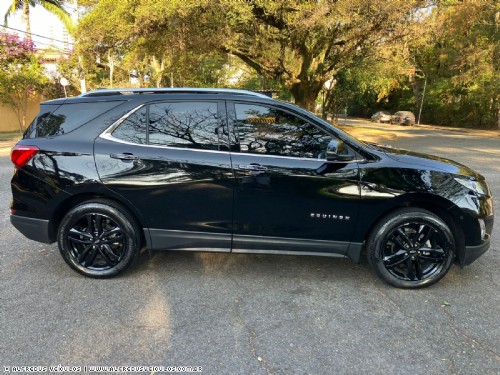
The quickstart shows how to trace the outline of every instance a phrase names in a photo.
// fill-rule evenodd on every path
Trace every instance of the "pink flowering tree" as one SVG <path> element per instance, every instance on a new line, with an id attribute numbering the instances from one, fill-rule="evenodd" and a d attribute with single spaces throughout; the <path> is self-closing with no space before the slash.
<path id="1" fill-rule="evenodd" d="M 0 102 L 9 107 L 16 113 L 20 132 L 22 133 L 26 127 L 26 116 L 29 100 L 40 95 L 48 83 L 48 78 L 44 73 L 44 69 L 37 56 L 35 47 L 33 43 L 30 39 L 21 39 L 17 35 L 0 32 Z"/>

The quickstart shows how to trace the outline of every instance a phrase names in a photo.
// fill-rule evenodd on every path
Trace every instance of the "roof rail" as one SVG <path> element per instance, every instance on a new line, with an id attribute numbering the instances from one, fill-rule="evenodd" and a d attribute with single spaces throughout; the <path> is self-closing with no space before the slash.
<path id="1" fill-rule="evenodd" d="M 96 97 L 101 96 L 122 95 L 145 94 L 157 94 L 180 93 L 191 93 L 214 94 L 228 94 L 253 96 L 269 99 L 269 96 L 259 93 L 251 91 L 234 89 L 216 88 L 127 88 L 107 89 L 101 88 L 81 94 L 80 97 Z"/>

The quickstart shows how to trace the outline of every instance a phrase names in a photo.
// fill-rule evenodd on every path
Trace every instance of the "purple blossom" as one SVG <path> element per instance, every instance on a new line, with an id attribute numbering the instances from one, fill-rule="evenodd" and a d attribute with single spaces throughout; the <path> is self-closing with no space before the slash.
<path id="1" fill-rule="evenodd" d="M 29 60 L 30 56 L 36 53 L 36 49 L 34 44 L 31 39 L 21 39 L 18 35 L 2 32 L 0 32 L 0 61 L 4 62 L 12 62 L 25 60 Z"/>

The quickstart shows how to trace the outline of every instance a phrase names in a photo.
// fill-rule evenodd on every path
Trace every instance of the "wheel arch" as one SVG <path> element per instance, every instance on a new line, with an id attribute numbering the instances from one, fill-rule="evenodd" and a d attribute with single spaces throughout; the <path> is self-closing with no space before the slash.
<path id="1" fill-rule="evenodd" d="M 460 209 L 449 201 L 439 196 L 431 195 L 433 196 L 421 196 L 417 199 L 412 198 L 403 200 L 397 204 L 392 206 L 383 212 L 374 219 L 362 235 L 363 243 L 363 249 L 365 251 L 366 241 L 376 225 L 382 220 L 393 212 L 403 208 L 418 208 L 426 210 L 434 214 L 443 220 L 451 230 L 455 240 L 456 249 L 455 258 L 460 260 L 464 253 L 465 247 L 465 239 L 464 230 L 458 219 L 461 216 Z"/>
<path id="2" fill-rule="evenodd" d="M 78 205 L 88 201 L 97 200 L 110 201 L 120 209 L 125 211 L 135 220 L 137 225 L 140 230 L 141 246 L 146 245 L 149 241 L 146 239 L 144 231 L 145 226 L 143 225 L 144 221 L 139 211 L 131 204 L 123 199 L 101 191 L 102 192 L 86 192 L 72 195 L 59 203 L 52 216 L 49 223 L 49 235 L 52 242 L 56 241 L 58 228 L 63 218 L 70 210 Z"/>

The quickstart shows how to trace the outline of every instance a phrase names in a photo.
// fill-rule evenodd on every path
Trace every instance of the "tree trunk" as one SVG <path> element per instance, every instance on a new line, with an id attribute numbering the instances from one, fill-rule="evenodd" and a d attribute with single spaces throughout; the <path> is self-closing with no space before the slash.
<path id="1" fill-rule="evenodd" d="M 29 15 L 30 11 L 29 6 L 29 1 L 25 0 L 23 2 L 23 16 L 26 28 L 26 34 L 28 39 L 31 39 L 30 20 Z"/>
<path id="2" fill-rule="evenodd" d="M 323 84 L 322 82 L 301 82 L 303 81 L 292 84 L 290 90 L 295 100 L 295 104 L 311 112 L 315 112 L 316 108 L 316 99 L 318 96 Z"/>
<path id="3" fill-rule="evenodd" d="M 110 71 L 109 76 L 110 84 L 110 88 L 113 88 L 113 84 L 114 68 L 114 60 L 111 51 L 108 51 L 108 62 Z"/>
<path id="4" fill-rule="evenodd" d="M 162 87 L 163 77 L 164 79 L 165 67 L 165 55 L 163 55 L 160 60 L 159 62 L 156 56 L 152 56 L 151 61 L 151 66 L 154 72 L 156 77 L 155 81 L 156 87 Z"/>

